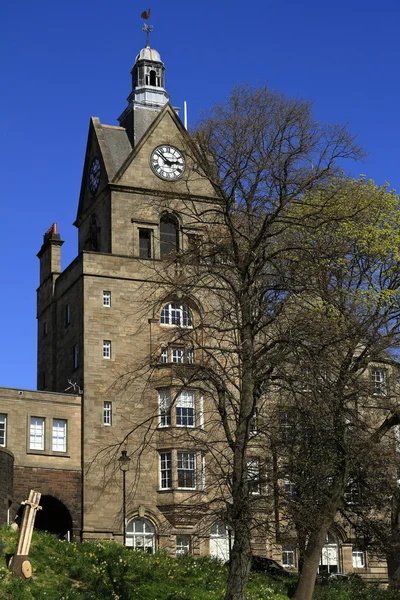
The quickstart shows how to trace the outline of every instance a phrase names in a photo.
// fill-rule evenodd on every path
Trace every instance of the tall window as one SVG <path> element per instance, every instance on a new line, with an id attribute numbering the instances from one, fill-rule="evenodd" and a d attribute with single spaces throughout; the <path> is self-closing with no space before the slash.
<path id="1" fill-rule="evenodd" d="M 353 547 L 352 552 L 352 556 L 353 568 L 365 568 L 365 552 L 360 549 L 356 547 Z"/>
<path id="2" fill-rule="evenodd" d="M 111 292 L 109 291 L 103 291 L 103 307 L 111 307 Z"/>
<path id="3" fill-rule="evenodd" d="M 71 312 L 70 305 L 67 303 L 64 308 L 64 319 L 65 327 L 66 327 L 70 324 L 71 320 Z"/>
<path id="4" fill-rule="evenodd" d="M 182 427 L 194 427 L 195 423 L 195 405 L 194 392 L 190 391 L 183 391 L 178 394 L 176 401 L 176 425 Z"/>
<path id="5" fill-rule="evenodd" d="M 79 346 L 76 342 L 73 346 L 73 369 L 77 369 L 79 366 Z"/>
<path id="6" fill-rule="evenodd" d="M 294 546 L 289 545 L 287 546 L 282 546 L 282 566 L 291 568 L 295 568 L 295 550 Z"/>
<path id="7" fill-rule="evenodd" d="M 190 328 L 193 326 L 191 313 L 189 309 L 186 305 L 175 302 L 171 302 L 163 307 L 160 318 L 160 325 L 171 325 L 178 326 L 184 328 Z"/>
<path id="8" fill-rule="evenodd" d="M 143 551 L 151 554 L 155 552 L 155 529 L 151 522 L 147 519 L 134 519 L 128 523 L 126 530 L 126 545 L 135 549 Z"/>
<path id="9" fill-rule="evenodd" d="M 167 427 L 171 426 L 171 399 L 169 390 L 159 390 L 159 427 Z"/>
<path id="10" fill-rule="evenodd" d="M 151 258 L 152 255 L 151 250 L 151 230 L 147 229 L 139 229 L 139 254 L 140 258 Z"/>
<path id="11" fill-rule="evenodd" d="M 6 445 L 6 432 L 7 418 L 6 414 L 0 414 L 0 446 L 5 447 Z"/>
<path id="12" fill-rule="evenodd" d="M 67 421 L 63 419 L 53 419 L 52 434 L 52 450 L 60 452 L 66 452 L 67 448 Z"/>
<path id="13" fill-rule="evenodd" d="M 111 359 L 111 341 L 109 340 L 103 340 L 103 358 L 106 359 Z"/>
<path id="14" fill-rule="evenodd" d="M 30 442 L 29 446 L 31 450 L 44 450 L 44 443 L 45 423 L 45 419 L 40 417 L 30 417 Z"/>
<path id="15" fill-rule="evenodd" d="M 172 489 L 172 467 L 171 452 L 160 452 L 160 489 Z"/>
<path id="16" fill-rule="evenodd" d="M 379 395 L 385 395 L 387 392 L 387 374 L 386 369 L 373 367 L 371 370 L 372 386 L 372 390 L 374 394 Z"/>
<path id="17" fill-rule="evenodd" d="M 103 424 L 109 426 L 113 425 L 112 424 L 112 402 L 110 401 L 104 401 L 103 408 Z"/>
<path id="18" fill-rule="evenodd" d="M 176 556 L 184 556 L 189 554 L 190 552 L 190 536 L 188 535 L 177 535 L 176 538 Z"/>
<path id="19" fill-rule="evenodd" d="M 172 215 L 169 214 L 162 217 L 160 223 L 160 255 L 161 259 L 166 258 L 173 259 L 179 250 L 179 225 L 177 219 Z"/>
<path id="20" fill-rule="evenodd" d="M 293 499 L 296 495 L 296 491 L 295 484 L 288 479 L 287 478 L 283 480 L 283 490 L 285 497 L 289 499 Z"/>
<path id="21" fill-rule="evenodd" d="M 171 349 L 172 361 L 174 363 L 183 363 L 184 359 L 184 352 L 183 348 L 173 348 Z"/>
<path id="22" fill-rule="evenodd" d="M 185 489 L 196 489 L 196 456 L 194 452 L 177 452 L 177 464 L 178 484 L 178 488 Z"/>
<path id="23" fill-rule="evenodd" d="M 259 458 L 255 457 L 247 460 L 247 475 L 249 486 L 249 494 L 260 494 L 260 469 Z"/>

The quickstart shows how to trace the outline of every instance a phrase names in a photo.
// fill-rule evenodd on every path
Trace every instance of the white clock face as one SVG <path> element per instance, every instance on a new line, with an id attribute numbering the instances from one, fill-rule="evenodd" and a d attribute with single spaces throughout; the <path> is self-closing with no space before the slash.
<path id="1" fill-rule="evenodd" d="M 89 188 L 92 195 L 96 194 L 99 186 L 100 180 L 101 167 L 99 159 L 96 156 L 91 163 L 89 174 Z"/>
<path id="2" fill-rule="evenodd" d="M 157 147 L 152 151 L 150 162 L 153 172 L 159 177 L 165 180 L 173 181 L 179 179 L 183 174 L 185 170 L 185 159 L 182 152 L 173 146 L 165 144 Z"/>

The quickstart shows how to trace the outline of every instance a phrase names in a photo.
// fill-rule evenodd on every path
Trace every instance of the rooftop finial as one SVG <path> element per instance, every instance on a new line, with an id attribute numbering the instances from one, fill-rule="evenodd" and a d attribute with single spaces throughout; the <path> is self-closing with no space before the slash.
<path id="1" fill-rule="evenodd" d="M 149 35 L 152 31 L 153 30 L 153 26 L 147 24 L 147 22 L 143 24 L 142 32 L 143 30 L 146 34 L 146 47 L 150 47 L 149 40 Z M 151 11 L 150 7 L 147 12 L 145 11 L 142 12 L 141 17 L 147 21 L 150 18 Z"/>

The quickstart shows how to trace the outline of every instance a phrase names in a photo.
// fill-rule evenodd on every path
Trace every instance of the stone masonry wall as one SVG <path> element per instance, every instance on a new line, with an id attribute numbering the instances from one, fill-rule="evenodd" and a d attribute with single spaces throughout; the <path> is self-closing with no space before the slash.
<path id="1" fill-rule="evenodd" d="M 63 503 L 70 512 L 73 524 L 73 531 L 74 537 L 79 537 L 82 519 L 81 517 L 82 505 L 82 483 L 80 471 L 56 469 L 45 469 L 26 467 L 16 467 L 14 471 L 14 498 L 16 503 L 19 503 L 27 498 L 30 489 L 34 489 L 42 494 L 51 496 Z M 20 507 L 16 504 L 15 513 Z"/>

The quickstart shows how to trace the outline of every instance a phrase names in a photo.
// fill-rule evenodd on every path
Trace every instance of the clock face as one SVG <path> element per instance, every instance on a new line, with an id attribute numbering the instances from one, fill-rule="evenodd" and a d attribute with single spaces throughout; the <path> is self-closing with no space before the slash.
<path id="1" fill-rule="evenodd" d="M 94 157 L 91 163 L 89 174 L 89 188 L 92 195 L 95 195 L 98 189 L 100 181 L 101 167 L 99 158 Z"/>
<path id="2" fill-rule="evenodd" d="M 185 170 L 185 159 L 182 152 L 173 146 L 166 144 L 156 147 L 152 152 L 150 162 L 153 172 L 159 177 L 165 180 L 173 181 L 179 179 L 183 174 Z"/>

